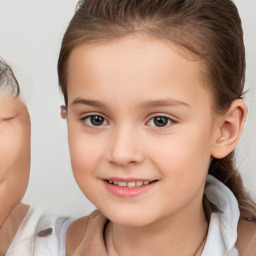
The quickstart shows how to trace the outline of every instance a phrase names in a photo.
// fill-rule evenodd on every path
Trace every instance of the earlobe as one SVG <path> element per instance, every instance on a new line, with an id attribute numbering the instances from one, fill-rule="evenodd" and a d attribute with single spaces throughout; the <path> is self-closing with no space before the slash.
<path id="1" fill-rule="evenodd" d="M 238 143 L 240 138 L 247 113 L 247 108 L 245 102 L 241 99 L 233 101 L 228 111 L 224 115 L 220 117 L 220 124 L 218 128 L 219 130 L 216 140 L 212 149 L 212 156 L 219 159 L 223 158 L 233 151 Z"/>
<path id="2" fill-rule="evenodd" d="M 63 105 L 62 104 L 60 108 L 61 110 L 61 115 L 62 119 L 66 119 L 67 115 L 67 108 Z"/>

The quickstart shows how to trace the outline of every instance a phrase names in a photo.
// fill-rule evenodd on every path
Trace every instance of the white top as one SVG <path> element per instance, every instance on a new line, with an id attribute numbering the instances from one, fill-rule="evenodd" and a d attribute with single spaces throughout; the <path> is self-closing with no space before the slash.
<path id="1" fill-rule="evenodd" d="M 53 215 L 46 215 L 42 209 L 30 209 L 21 224 L 10 247 L 7 252 L 6 256 L 65 256 L 65 241 L 67 230 L 73 219 L 65 217 L 60 217 Z"/>
<path id="2" fill-rule="evenodd" d="M 240 256 L 235 246 L 237 238 L 237 229 L 240 213 L 238 203 L 236 198 L 229 188 L 212 176 L 208 174 L 207 181 L 205 191 L 206 196 L 211 205 L 212 212 L 210 221 L 206 243 L 203 251 L 202 256 Z"/>

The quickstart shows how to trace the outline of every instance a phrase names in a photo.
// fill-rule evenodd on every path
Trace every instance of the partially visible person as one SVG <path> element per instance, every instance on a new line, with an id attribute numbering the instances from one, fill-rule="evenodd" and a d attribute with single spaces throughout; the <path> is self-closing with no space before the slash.
<path id="1" fill-rule="evenodd" d="M 65 238 L 67 230 L 71 220 L 69 218 L 50 215 L 46 215 L 42 209 L 34 209 L 28 205 L 21 203 L 21 200 L 27 188 L 29 178 L 30 162 L 30 136 L 31 132 L 30 117 L 26 106 L 20 97 L 20 90 L 19 85 L 10 67 L 0 58 L 0 207 L 0 256 L 15 256 L 19 255 L 23 256 L 42 255 L 55 255 L 65 256 Z"/>
<path id="2" fill-rule="evenodd" d="M 30 160 L 30 119 L 27 108 L 19 97 L 20 92 L 18 83 L 10 67 L 2 60 L 0 60 L 0 203 L 1 207 L 0 212 L 0 256 L 5 255 L 9 246 L 15 235 L 22 221 L 29 209 L 29 206 L 23 204 L 19 204 L 27 188 L 29 178 Z"/>

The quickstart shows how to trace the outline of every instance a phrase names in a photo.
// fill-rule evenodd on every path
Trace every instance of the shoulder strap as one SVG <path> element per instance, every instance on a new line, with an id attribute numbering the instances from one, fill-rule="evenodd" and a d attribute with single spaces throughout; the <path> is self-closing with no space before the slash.
<path id="1" fill-rule="evenodd" d="M 98 210 L 96 210 L 88 216 L 80 218 L 72 223 L 67 233 L 66 242 L 66 256 L 71 256 L 71 255 L 75 256 L 94 255 L 107 256 L 104 241 L 104 230 L 107 220 Z"/>
<path id="2" fill-rule="evenodd" d="M 88 222 L 89 220 L 89 216 L 84 216 L 86 217 L 82 217 L 76 220 L 69 226 L 66 237 L 66 256 L 70 256 L 74 254 L 75 251 L 83 239 L 84 236 L 86 231 Z"/>
<path id="3" fill-rule="evenodd" d="M 248 219 L 240 219 L 238 226 L 238 236 L 236 246 L 238 248 L 239 254 L 241 256 L 255 256 L 256 254 L 256 221 Z"/>

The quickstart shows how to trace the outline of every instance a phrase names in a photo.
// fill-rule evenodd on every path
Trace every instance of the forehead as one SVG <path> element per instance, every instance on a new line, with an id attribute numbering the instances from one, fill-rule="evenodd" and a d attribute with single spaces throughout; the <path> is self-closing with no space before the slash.
<path id="1" fill-rule="evenodd" d="M 68 72 L 67 87 L 69 102 L 70 103 L 77 92 L 81 93 L 85 93 L 100 86 L 104 88 L 110 88 L 118 92 L 120 89 L 130 91 L 135 88 L 134 97 L 139 87 L 148 91 L 155 89 L 159 91 L 164 87 L 168 87 L 176 91 L 182 89 L 194 92 L 195 87 L 206 88 L 202 73 L 202 62 L 194 59 L 193 60 L 192 55 L 188 54 L 172 43 L 141 35 L 135 35 L 95 45 L 82 45 L 74 49 L 71 54 L 69 61 Z"/>
<path id="2" fill-rule="evenodd" d="M 74 58 L 77 60 L 79 56 L 84 59 L 85 53 L 88 58 L 92 57 L 93 58 L 101 57 L 108 54 L 112 56 L 113 58 L 117 56 L 125 57 L 129 57 L 130 53 L 135 52 L 140 52 L 144 51 L 148 55 L 148 59 L 151 58 L 152 60 L 158 58 L 163 54 L 168 56 L 171 51 L 175 53 L 184 59 L 192 61 L 199 66 L 202 64 L 199 57 L 184 47 L 165 38 L 157 38 L 153 35 L 149 35 L 144 33 L 134 33 L 134 34 L 123 37 L 92 43 L 88 43 L 81 44 L 77 46 L 72 50 L 69 59 L 68 71 L 72 66 Z M 108 60 L 108 66 L 113 60 L 112 58 Z M 137 58 L 141 58 L 140 54 Z"/>
<path id="3" fill-rule="evenodd" d="M 117 70 L 123 69 L 130 70 L 134 67 L 139 71 L 143 71 L 147 69 L 157 67 L 159 69 L 165 70 L 179 65 L 179 64 L 184 66 L 184 75 L 186 71 L 185 68 L 193 68 L 196 75 L 200 75 L 200 79 L 204 78 L 205 69 L 203 61 L 194 54 L 186 49 L 163 38 L 160 39 L 150 35 L 137 33 L 124 37 L 101 42 L 93 44 L 83 44 L 78 46 L 73 49 L 69 58 L 67 69 L 67 84 L 69 84 L 69 78 L 74 74 L 76 74 L 76 69 L 83 65 L 88 67 L 87 71 L 103 71 L 107 68 L 111 67 Z M 117 76 L 118 72 L 114 75 Z"/>

